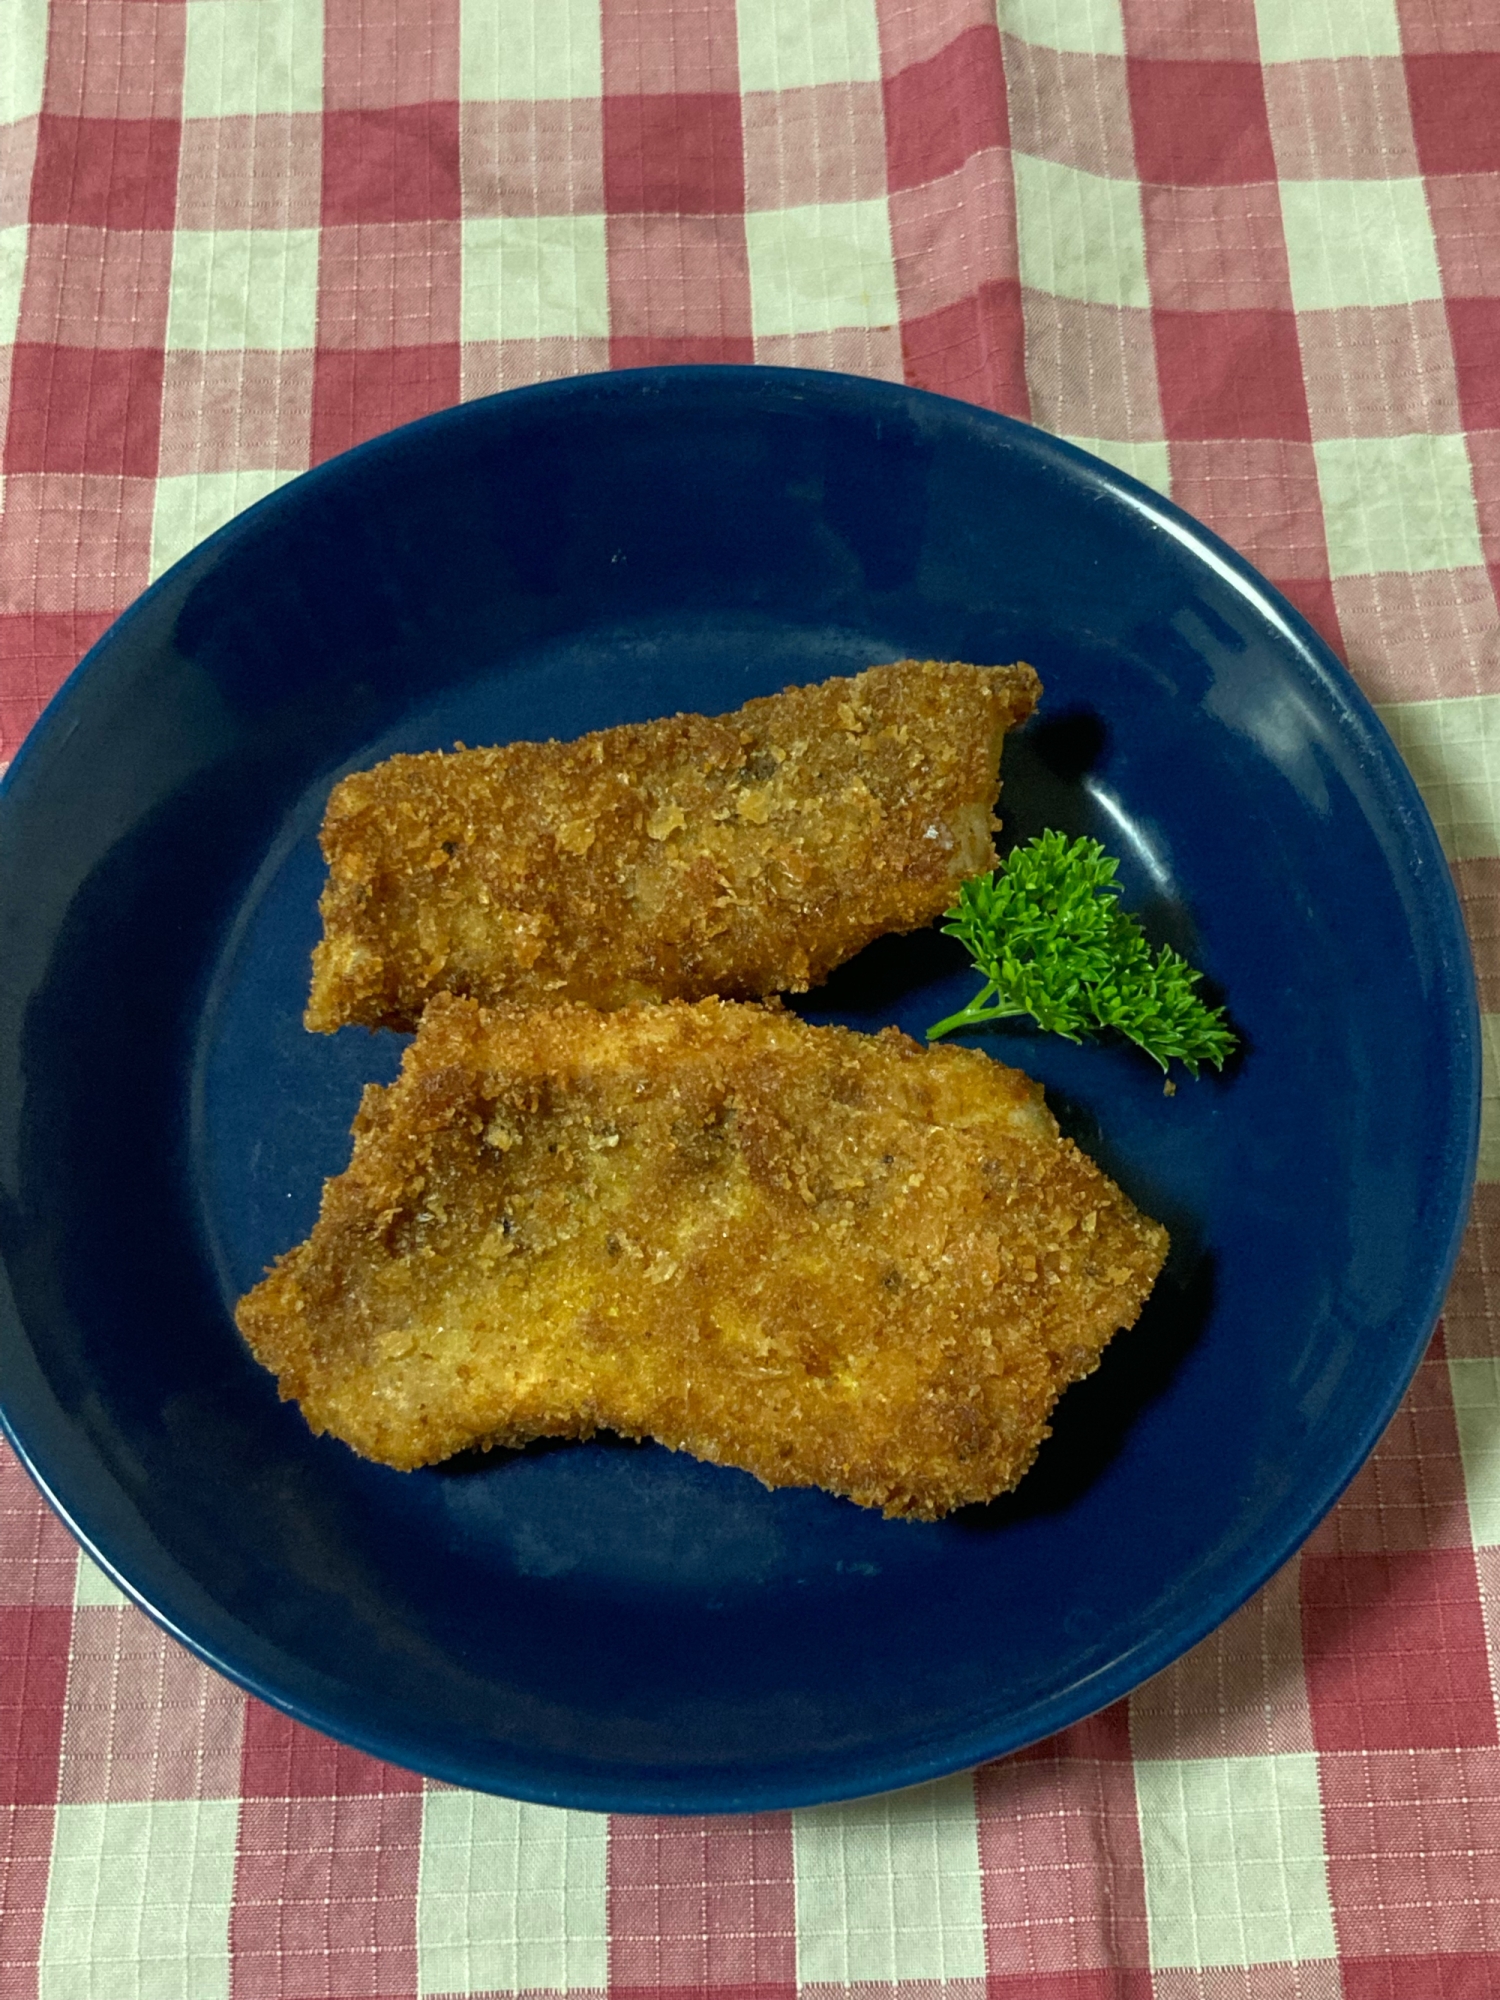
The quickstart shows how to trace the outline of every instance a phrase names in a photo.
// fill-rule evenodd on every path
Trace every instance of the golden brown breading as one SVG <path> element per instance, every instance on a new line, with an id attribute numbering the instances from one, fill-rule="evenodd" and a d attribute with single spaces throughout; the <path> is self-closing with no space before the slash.
<path id="1" fill-rule="evenodd" d="M 995 865 L 991 834 L 1003 732 L 1029 716 L 1040 688 L 1032 669 L 906 662 L 764 698 L 722 717 L 682 716 L 594 733 L 579 740 L 398 757 L 342 780 L 330 798 L 321 836 L 328 869 L 306 1026 L 329 1032 L 349 1022 L 410 1028 L 437 991 L 541 1005 L 572 998 L 606 1008 L 650 998 L 749 997 L 809 987 L 880 934 L 923 927 L 952 902 L 962 878 Z"/>
<path id="2" fill-rule="evenodd" d="M 809 1025 L 780 1008 L 703 1000 L 602 1013 L 574 1004 L 532 1012 L 435 999 L 393 1085 L 365 1091 L 349 1170 L 326 1185 L 318 1225 L 238 1306 L 238 1325 L 311 1425 L 398 1469 L 440 1460 L 465 1447 L 614 1430 L 749 1470 L 770 1486 L 815 1484 L 893 1513 L 928 1518 L 1009 1489 L 1031 1464 L 1060 1391 L 1093 1369 L 1113 1332 L 1134 1322 L 1162 1264 L 1167 1236 L 1057 1130 L 1037 1084 L 975 1051 Z"/>

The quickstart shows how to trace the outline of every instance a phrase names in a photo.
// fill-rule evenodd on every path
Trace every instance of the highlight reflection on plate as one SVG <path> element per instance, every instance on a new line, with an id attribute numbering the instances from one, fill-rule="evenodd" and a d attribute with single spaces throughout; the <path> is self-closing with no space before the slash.
<path id="1" fill-rule="evenodd" d="M 1021 424 L 891 385 L 798 371 L 712 367 L 582 378 L 466 405 L 374 442 L 279 491 L 180 563 L 101 641 L 29 739 L 0 794 L 1 1396 L 15 1446 L 78 1534 L 149 1611 L 221 1670 L 320 1729 L 441 1778 L 559 1804 L 713 1812 L 852 1796 L 939 1775 L 1038 1737 L 1123 1693 L 1215 1625 L 1299 1543 L 1357 1466 L 1395 1406 L 1437 1312 L 1467 1201 L 1477 1130 L 1477 1036 L 1471 970 L 1446 865 L 1407 774 L 1350 680 L 1273 590 L 1203 530 L 1124 476 Z M 1173 1234 L 1173 1257 L 1141 1322 L 1063 1402 L 1039 1464 L 1013 1496 L 933 1526 L 888 1522 L 818 1492 L 766 1492 L 747 1476 L 605 1437 L 397 1475 L 312 1436 L 239 1344 L 231 1304 L 313 1221 L 322 1177 L 343 1167 L 360 1087 L 394 1074 L 400 1037 L 300 1028 L 321 872 L 315 829 L 336 776 L 395 750 L 574 733 L 684 708 L 707 710 L 902 655 L 1033 662 L 1047 690 L 1038 719 L 1006 749 L 1007 839 L 1056 825 L 1104 840 L 1148 929 L 1202 965 L 1247 1044 L 1231 1071 L 1166 1095 L 1143 1058 L 1008 1028 L 981 1045 L 1041 1077 L 1062 1124 Z M 921 1031 L 972 991 L 960 949 L 936 933 L 882 941 L 797 1005 L 810 1018 Z"/>

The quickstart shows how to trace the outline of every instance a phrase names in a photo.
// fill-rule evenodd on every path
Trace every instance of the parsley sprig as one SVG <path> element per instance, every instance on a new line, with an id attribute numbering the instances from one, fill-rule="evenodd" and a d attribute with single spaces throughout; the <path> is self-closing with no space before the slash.
<path id="1" fill-rule="evenodd" d="M 1015 850 L 998 869 L 965 881 L 942 929 L 963 941 L 986 982 L 968 1006 L 928 1029 L 929 1040 L 1006 1018 L 1030 1015 L 1042 1029 L 1074 1039 L 1111 1028 L 1135 1043 L 1165 1070 L 1175 1058 L 1194 1076 L 1205 1062 L 1218 1070 L 1238 1040 L 1219 1009 L 1211 1009 L 1194 992 L 1201 976 L 1168 945 L 1154 952 L 1135 918 L 1122 908 L 1115 876 L 1118 865 L 1095 840 L 1051 830 Z"/>

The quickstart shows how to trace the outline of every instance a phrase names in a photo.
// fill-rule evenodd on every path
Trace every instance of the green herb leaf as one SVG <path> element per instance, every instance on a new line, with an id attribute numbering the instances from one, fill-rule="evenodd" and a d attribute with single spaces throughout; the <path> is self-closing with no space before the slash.
<path id="1" fill-rule="evenodd" d="M 1221 1009 L 1211 1009 L 1194 993 L 1201 976 L 1167 945 L 1154 953 L 1135 918 L 1121 908 L 1116 863 L 1096 841 L 1049 830 L 1013 852 L 997 870 L 965 881 L 942 929 L 962 940 L 986 982 L 967 1007 L 927 1030 L 929 1039 L 1006 1018 L 1030 1015 L 1042 1028 L 1074 1040 L 1110 1028 L 1135 1043 L 1165 1070 L 1175 1058 L 1194 1076 L 1205 1062 L 1218 1070 L 1238 1042 Z"/>

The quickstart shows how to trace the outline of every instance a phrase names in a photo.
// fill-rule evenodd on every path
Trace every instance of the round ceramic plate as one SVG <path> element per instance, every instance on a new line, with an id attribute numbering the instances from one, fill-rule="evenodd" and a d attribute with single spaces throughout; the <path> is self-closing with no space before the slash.
<path id="1" fill-rule="evenodd" d="M 3 1219 L 0 1391 L 13 1444 L 84 1544 L 154 1617 L 218 1669 L 318 1729 L 439 1778 L 550 1803 L 628 1810 L 730 1811 L 862 1795 L 939 1775 L 1033 1740 L 1121 1695 L 1215 1626 L 1297 1546 L 1355 1470 L 1394 1409 L 1437 1314 L 1466 1208 L 1477 1138 L 1478 1038 L 1470 965 L 1447 867 L 1416 792 L 1374 715 L 1309 627 L 1236 555 L 1153 493 L 1052 438 L 978 409 L 880 383 L 807 372 L 713 367 L 574 379 L 463 406 L 377 440 L 288 485 L 212 538 L 157 583 L 96 646 L 27 740 L 0 797 L 0 1203 Z M 1013 1027 L 980 1045 L 1041 1077 L 1060 1121 L 1173 1237 L 1171 1260 L 1140 1322 L 1064 1400 L 1038 1465 L 1012 1497 L 932 1525 L 893 1522 L 817 1491 L 766 1491 L 747 1475 L 606 1437 L 398 1475 L 311 1434 L 237 1338 L 232 1303 L 314 1221 L 322 1178 L 341 1169 L 361 1085 L 394 1074 L 402 1039 L 358 1030 L 314 1038 L 300 1027 L 321 877 L 315 830 L 334 779 L 398 750 L 554 736 L 747 698 L 908 655 L 1035 664 L 1046 696 L 1004 759 L 1006 839 L 1054 826 L 1096 834 L 1118 857 L 1130 907 L 1202 967 L 1244 1039 L 1233 1067 L 1165 1095 L 1158 1071 L 1125 1046 L 1075 1046 Z M 798 1004 L 810 1018 L 923 1031 L 974 989 L 957 946 L 935 933 L 879 943 Z"/>

